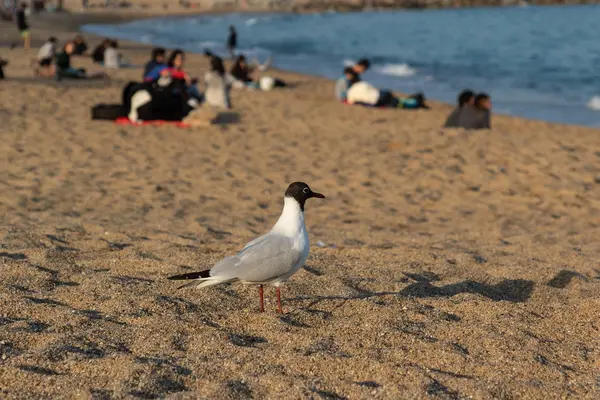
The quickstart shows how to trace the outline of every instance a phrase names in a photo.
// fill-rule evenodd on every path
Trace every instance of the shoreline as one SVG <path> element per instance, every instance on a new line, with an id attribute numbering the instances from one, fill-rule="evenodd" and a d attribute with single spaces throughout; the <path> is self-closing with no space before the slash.
<path id="1" fill-rule="evenodd" d="M 169 13 L 160 15 L 146 12 L 135 12 L 121 14 L 112 12 L 73 12 L 40 14 L 41 19 L 36 19 L 33 28 L 34 33 L 38 30 L 43 31 L 42 37 L 55 33 L 70 34 L 83 33 L 93 41 L 100 41 L 102 37 L 92 33 L 82 31 L 82 27 L 89 24 L 109 25 L 160 18 L 183 18 L 197 16 L 207 16 L 232 13 L 231 11 L 215 12 Z M 514 119 L 568 127 L 573 127 L 598 130 L 600 127 L 564 122 L 557 122 L 525 117 L 509 114 L 494 112 L 495 119 L 500 118 L 516 118 Z M 318 79 L 333 85 L 336 80 L 320 75 L 298 72 L 270 66 L 270 71 L 285 75 L 294 79 Z M 150 50 L 154 45 L 125 39 L 119 41 L 131 50 Z M 449 113 L 456 105 L 451 102 L 429 98 L 428 103 L 435 107 L 442 107 Z M 33 47 L 40 46 L 43 42 L 34 36 Z M 202 52 L 188 52 L 198 57 L 202 57 Z M 400 90 L 394 90 L 397 93 L 405 95 L 406 93 Z M 17 34 L 13 34 L 14 41 L 18 40 Z M 281 13 L 276 9 L 273 13 Z M 60 29 L 55 28 L 60 25 Z M 227 64 L 230 60 L 225 60 Z"/>
<path id="2" fill-rule="evenodd" d="M 160 16 L 152 14 L 136 14 L 120 15 L 113 19 L 111 14 L 98 14 L 100 22 L 86 20 L 86 13 L 79 13 L 77 29 L 81 32 L 91 36 L 96 34 L 88 32 L 83 32 L 81 28 L 86 25 L 90 24 L 111 25 L 122 23 L 145 20 L 160 19 L 164 18 L 169 19 L 187 18 L 197 16 L 212 16 L 224 14 L 231 14 L 230 11 L 216 12 L 200 12 L 189 14 L 174 13 Z M 527 116 L 523 116 L 495 111 L 493 115 L 525 119 L 533 121 L 537 121 L 568 126 L 586 127 L 592 129 L 600 129 L 598 126 L 582 123 L 572 122 L 554 121 Z M 300 72 L 283 68 L 271 67 L 272 71 L 291 74 L 313 78 L 324 79 L 330 82 L 335 82 L 336 79 L 314 73 Z M 456 106 L 452 100 L 441 100 L 437 98 L 429 98 L 428 103 L 441 105 L 452 108 Z M 131 41 L 127 39 L 123 39 L 123 41 L 139 44 L 139 46 L 152 47 L 152 44 Z M 407 94 L 406 92 L 400 89 L 393 89 L 396 93 Z M 189 54 L 203 54 L 198 50 L 191 50 Z M 586 103 L 581 103 L 580 108 L 588 108 Z M 282 13 L 275 9 L 274 13 Z M 253 14 L 250 10 L 249 14 Z M 426 97 L 429 94 L 425 93 Z M 245 14 L 245 12 L 240 13 Z"/>
<path id="3" fill-rule="evenodd" d="M 225 1 L 221 4 L 217 1 L 200 0 L 188 2 L 188 6 L 176 6 L 172 8 L 158 0 L 150 0 L 141 6 L 134 2 L 131 7 L 114 8 L 114 12 L 139 12 L 160 15 L 165 12 L 173 14 L 216 13 L 225 13 L 240 12 L 244 13 L 261 12 L 277 12 L 312 13 L 332 11 L 339 12 L 382 11 L 397 10 L 426 10 L 449 9 L 522 7 L 533 6 L 571 6 L 600 4 L 600 0 L 481 0 L 408 0 L 401 2 L 394 0 L 330 0 L 324 1 L 298 0 L 287 3 L 282 1 L 280 5 L 267 0 L 246 2 L 242 5 Z M 63 10 L 78 10 L 82 6 L 74 0 L 64 0 Z M 87 9 L 90 12 L 106 12 L 106 8 L 93 6 Z"/>

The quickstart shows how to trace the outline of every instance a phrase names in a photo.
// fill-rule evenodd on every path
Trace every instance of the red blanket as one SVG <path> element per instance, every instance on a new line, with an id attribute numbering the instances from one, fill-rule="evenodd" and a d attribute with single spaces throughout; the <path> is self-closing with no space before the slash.
<path id="1" fill-rule="evenodd" d="M 158 126 L 169 125 L 173 125 L 180 128 L 188 128 L 191 126 L 181 121 L 173 121 L 155 120 L 149 121 L 133 122 L 126 117 L 122 117 L 114 121 L 118 124 L 123 125 L 146 126 L 144 125 Z"/>

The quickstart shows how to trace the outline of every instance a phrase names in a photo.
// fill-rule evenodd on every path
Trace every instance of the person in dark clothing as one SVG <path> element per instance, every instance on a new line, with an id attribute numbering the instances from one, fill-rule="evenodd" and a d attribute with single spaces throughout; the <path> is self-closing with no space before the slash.
<path id="1" fill-rule="evenodd" d="M 457 99 L 457 106 L 448 117 L 443 127 L 449 128 L 458 127 L 458 118 L 461 111 L 465 106 L 473 106 L 475 99 L 475 93 L 470 90 L 463 90 L 459 95 Z"/>
<path id="2" fill-rule="evenodd" d="M 100 64 L 104 63 L 104 55 L 106 50 L 109 46 L 111 44 L 111 40 L 109 39 L 104 39 L 94 50 L 91 57 L 95 63 L 99 63 Z"/>
<path id="3" fill-rule="evenodd" d="M 236 60 L 230 71 L 231 75 L 237 80 L 242 82 L 246 84 L 254 82 L 251 76 L 252 70 L 248 65 L 246 61 L 246 57 L 243 55 L 239 55 Z"/>
<path id="4" fill-rule="evenodd" d="M 55 61 L 57 78 L 78 79 L 88 79 L 105 78 L 106 76 L 105 72 L 100 72 L 93 74 L 88 74 L 85 69 L 76 69 L 71 66 L 71 57 L 74 51 L 75 45 L 73 42 L 68 42 L 64 47 L 62 51 L 56 55 Z"/>
<path id="5" fill-rule="evenodd" d="M 87 52 L 88 48 L 87 44 L 84 38 L 80 35 L 76 35 L 74 39 L 74 43 L 75 47 L 74 50 L 73 55 L 79 56 L 83 55 Z"/>
<path id="6" fill-rule="evenodd" d="M 230 54 L 231 59 L 234 59 L 235 55 L 235 51 L 237 47 L 237 33 L 234 26 L 233 25 L 229 27 L 229 34 L 227 42 L 227 47 Z"/>
<path id="7" fill-rule="evenodd" d="M 194 109 L 189 103 L 190 96 L 187 93 L 185 81 L 174 79 L 166 79 L 150 82 L 146 82 L 133 86 L 126 87 L 127 93 L 124 93 L 124 104 L 130 120 L 134 122 L 143 121 L 161 120 L 170 121 L 180 121 L 188 115 L 190 111 Z"/>
<path id="8" fill-rule="evenodd" d="M 163 48 L 153 48 L 151 55 L 151 60 L 145 65 L 144 70 L 143 78 L 145 79 L 150 73 L 152 71 L 158 66 L 164 66 L 166 59 L 166 50 Z"/>
<path id="9" fill-rule="evenodd" d="M 484 93 L 480 93 L 475 98 L 474 105 L 465 105 L 461 110 L 458 117 L 458 127 L 474 130 L 481 129 L 491 129 L 491 101 L 490 96 Z"/>
<path id="10" fill-rule="evenodd" d="M 481 118 L 480 123 L 478 129 L 491 129 L 491 114 L 492 106 L 491 97 L 486 93 L 479 93 L 475 98 L 475 106 L 480 113 Z"/>
<path id="11" fill-rule="evenodd" d="M 5 76 L 3 71 L 3 67 L 7 65 L 8 63 L 8 61 L 0 58 L 0 80 L 5 79 Z"/>
<path id="12" fill-rule="evenodd" d="M 29 50 L 31 41 L 28 22 L 27 23 L 26 12 L 28 5 L 22 2 L 16 14 L 16 19 L 17 27 L 22 38 L 23 38 L 25 50 Z"/>
<path id="13" fill-rule="evenodd" d="M 370 67 L 370 62 L 369 60 L 365 58 L 361 58 L 352 68 L 359 76 L 365 73 Z"/>
<path id="14" fill-rule="evenodd" d="M 74 47 L 74 42 L 68 42 L 64 47 L 62 51 L 56 54 L 55 59 L 55 63 L 57 71 L 58 77 L 62 78 L 66 78 L 75 79 L 84 78 L 86 73 L 84 69 L 76 69 L 71 67 L 71 57 L 73 53 Z"/>

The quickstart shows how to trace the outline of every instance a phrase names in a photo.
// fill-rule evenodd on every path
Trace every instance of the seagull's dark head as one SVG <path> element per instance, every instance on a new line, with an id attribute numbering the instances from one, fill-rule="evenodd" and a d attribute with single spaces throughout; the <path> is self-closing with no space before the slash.
<path id="1" fill-rule="evenodd" d="M 313 192 L 307 184 L 303 182 L 295 182 L 290 184 L 285 193 L 285 197 L 290 197 L 295 199 L 299 204 L 302 211 L 304 211 L 304 205 L 307 199 L 312 198 L 326 198 L 322 193 Z"/>

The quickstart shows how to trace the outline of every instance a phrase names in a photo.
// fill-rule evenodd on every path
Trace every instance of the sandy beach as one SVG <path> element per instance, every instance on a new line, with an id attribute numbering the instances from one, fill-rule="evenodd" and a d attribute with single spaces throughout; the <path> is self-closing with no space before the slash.
<path id="1" fill-rule="evenodd" d="M 339 104 L 333 100 L 333 81 L 279 71 L 268 73 L 293 83 L 293 87 L 270 92 L 234 91 L 231 98 L 239 120 L 197 129 L 122 126 L 90 119 L 90 108 L 97 103 L 119 103 L 123 85 L 140 77 L 141 68 L 113 71 L 109 82 L 64 82 L 34 78 L 30 63 L 43 39 L 53 34 L 64 40 L 91 16 L 74 15 L 32 20 L 34 47 L 30 52 L 8 46 L 19 38 L 13 24 L 0 24 L 0 56 L 11 61 L 0 84 L 0 399 L 48 398 L 368 399 L 540 399 L 557 398 L 598 399 L 600 393 L 600 130 L 495 115 L 492 131 L 441 130 L 450 106 L 432 102 L 432 110 L 412 111 L 368 109 Z M 284 315 L 276 315 L 274 288 L 267 289 L 267 313 L 258 313 L 257 287 L 234 285 L 182 291 L 167 276 L 207 268 L 269 229 L 280 214 L 286 187 L 292 181 L 304 181 L 328 199 L 306 203 L 306 219 L 312 247 L 307 265 L 283 287 Z M 150 52 L 146 46 L 122 42 L 120 51 L 136 64 L 144 64 Z M 203 77 L 208 62 L 201 55 L 189 55 L 186 70 Z M 72 64 L 97 71 L 88 57 L 75 59 Z M 119 17 L 96 15 L 103 22 Z"/>

